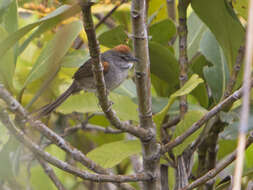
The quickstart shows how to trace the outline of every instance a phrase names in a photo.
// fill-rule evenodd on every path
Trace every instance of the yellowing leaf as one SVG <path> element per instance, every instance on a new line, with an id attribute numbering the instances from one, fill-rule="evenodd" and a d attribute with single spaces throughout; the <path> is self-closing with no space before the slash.
<path id="1" fill-rule="evenodd" d="M 162 122 L 170 107 L 173 103 L 177 97 L 189 94 L 192 90 L 193 90 L 201 83 L 203 83 L 203 79 L 199 78 L 199 76 L 195 74 L 194 73 L 188 81 L 187 81 L 183 87 L 171 95 L 168 101 L 168 103 L 163 109 L 163 110 L 158 113 L 154 116 L 154 122 L 156 123 L 157 127 L 160 127 L 161 123 Z"/>

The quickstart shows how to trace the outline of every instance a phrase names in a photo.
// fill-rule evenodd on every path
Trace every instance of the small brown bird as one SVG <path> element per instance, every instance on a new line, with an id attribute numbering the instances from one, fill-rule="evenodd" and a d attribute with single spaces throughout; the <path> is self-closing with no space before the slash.
<path id="1" fill-rule="evenodd" d="M 134 65 L 132 64 L 138 60 L 133 56 L 129 47 L 125 45 L 118 45 L 112 49 L 105 52 L 101 54 L 101 61 L 103 65 L 104 69 L 104 77 L 107 90 L 112 90 L 119 86 L 128 76 L 128 70 Z M 74 80 L 69 88 L 62 94 L 52 103 L 46 105 L 36 111 L 38 114 L 38 118 L 49 114 L 66 100 L 69 96 L 82 90 L 87 91 L 91 91 L 95 92 L 96 90 L 95 82 L 93 77 L 92 66 L 92 59 L 87 60 L 76 72 L 73 77 Z"/>

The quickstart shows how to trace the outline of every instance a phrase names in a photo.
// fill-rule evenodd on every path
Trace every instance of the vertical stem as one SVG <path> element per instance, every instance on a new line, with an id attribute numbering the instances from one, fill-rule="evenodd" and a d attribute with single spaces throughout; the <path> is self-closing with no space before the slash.
<path id="1" fill-rule="evenodd" d="M 244 157 L 244 153 L 246 142 L 246 136 L 248 128 L 249 109 L 250 103 L 250 98 L 251 76 L 251 72 L 253 56 L 253 10 L 253 0 L 249 1 L 248 24 L 246 40 L 246 44 L 245 61 L 244 73 L 243 84 L 243 98 L 241 115 L 240 119 L 239 132 L 238 138 L 237 157 L 235 170 L 234 179 L 233 190 L 240 190 L 241 188 L 241 181 L 243 166 Z"/>
<path id="2" fill-rule="evenodd" d="M 167 4 L 167 7 L 168 17 L 174 21 L 176 20 L 175 4 L 175 0 L 166 0 Z"/>
<path id="3" fill-rule="evenodd" d="M 145 182 L 143 184 L 143 190 L 156 190 L 160 188 L 160 186 L 158 183 L 157 177 L 159 177 L 159 154 L 160 146 L 156 142 L 155 135 L 156 137 L 155 127 L 152 119 L 151 102 L 151 93 L 150 88 L 151 84 L 150 77 L 150 64 L 148 48 L 148 39 L 146 22 L 146 16 L 147 8 L 145 0 L 133 0 L 132 3 L 131 14 L 132 20 L 133 36 L 134 52 L 139 61 L 136 65 L 135 70 L 135 78 L 138 97 L 138 109 L 139 113 L 140 127 L 151 131 L 152 134 L 150 139 L 147 141 L 142 141 L 143 157 L 143 170 L 154 177 L 154 180 Z"/>
<path id="4" fill-rule="evenodd" d="M 187 52 L 187 33 L 188 35 L 187 26 L 187 22 L 186 24 L 187 18 L 187 8 L 190 2 L 190 0 L 179 0 L 178 6 L 179 24 L 178 28 L 179 42 L 179 54 L 180 74 L 180 78 L 179 76 L 180 83 L 180 87 L 181 87 L 185 84 L 188 79 L 187 70 L 188 72 L 187 65 L 188 61 Z M 180 113 L 181 119 L 187 111 L 188 107 L 187 102 L 187 97 L 186 95 L 180 97 Z"/>

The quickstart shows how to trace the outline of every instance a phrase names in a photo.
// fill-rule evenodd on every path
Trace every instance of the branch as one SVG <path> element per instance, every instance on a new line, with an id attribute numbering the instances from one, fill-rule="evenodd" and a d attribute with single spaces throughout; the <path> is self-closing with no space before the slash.
<path id="1" fill-rule="evenodd" d="M 234 181 L 233 186 L 233 190 L 240 190 L 241 188 L 241 180 L 243 168 L 244 157 L 244 153 L 246 142 L 246 136 L 248 129 L 249 110 L 250 106 L 250 98 L 251 78 L 251 74 L 253 55 L 253 35 L 252 37 L 253 31 L 253 0 L 251 0 L 250 2 L 249 0 L 248 19 L 247 33 L 246 40 L 245 65 L 244 69 L 243 88 L 243 96 L 241 112 L 240 117 L 239 132 L 238 137 L 237 154 L 238 158 L 235 165 Z"/>
<path id="2" fill-rule="evenodd" d="M 149 173 L 155 178 L 159 177 L 159 163 L 160 157 L 159 153 L 160 149 L 160 145 L 156 141 L 155 127 L 152 118 L 151 104 L 152 106 L 151 97 L 151 93 L 150 88 L 151 84 L 150 79 L 150 65 L 148 43 L 148 38 L 146 21 L 147 5 L 147 0 L 132 0 L 131 13 L 132 24 L 133 36 L 134 52 L 137 59 L 139 60 L 135 67 L 135 79 L 138 98 L 138 108 L 140 124 L 140 127 L 151 132 L 151 138 L 147 141 L 142 140 L 143 154 L 143 168 L 145 173 Z M 159 180 L 148 181 L 143 183 L 143 190 L 150 190 L 159 189 Z"/>
<path id="3" fill-rule="evenodd" d="M 179 46 L 179 54 L 180 74 L 180 78 L 179 76 L 180 83 L 180 87 L 184 87 L 183 86 L 186 82 L 188 79 L 188 73 L 187 75 L 188 69 L 188 65 L 187 46 L 187 33 L 188 35 L 187 26 L 187 9 L 190 2 L 190 0 L 179 0 L 178 5 L 179 27 L 178 25 Z M 180 113 L 181 119 L 185 113 L 186 113 L 188 108 L 187 101 L 187 96 L 185 95 L 180 97 Z"/>
<path id="4" fill-rule="evenodd" d="M 58 190 L 65 190 L 65 188 L 64 187 L 55 174 L 53 169 L 40 157 L 38 156 L 36 156 L 36 158 L 39 162 L 45 172 L 55 185 L 56 186 Z"/>
<path id="5" fill-rule="evenodd" d="M 100 54 L 99 47 L 96 37 L 96 35 L 92 18 L 91 9 L 92 3 L 88 2 L 83 2 L 80 0 L 80 3 L 81 9 L 83 13 L 83 18 L 84 28 L 86 32 L 88 40 L 88 43 L 90 55 L 93 61 L 93 70 L 94 78 L 96 82 L 96 86 L 98 95 L 99 103 L 105 115 L 112 125 L 121 130 L 125 132 L 128 132 L 137 137 L 143 140 L 149 140 L 150 138 L 150 132 L 142 128 L 138 127 L 132 126 L 125 122 L 125 123 L 121 122 L 114 112 L 111 107 L 113 103 L 109 101 L 107 94 L 107 90 L 105 84 L 103 72 L 103 67 L 102 67 Z"/>
<path id="6" fill-rule="evenodd" d="M 191 190 L 203 184 L 209 180 L 213 178 L 220 172 L 230 164 L 236 159 L 236 151 L 235 151 L 230 154 L 224 159 L 217 164 L 216 168 L 213 169 L 209 171 L 205 174 L 187 186 L 182 189 L 183 190 Z M 246 148 L 250 146 L 253 142 L 253 132 L 251 132 L 251 133 L 247 140 L 246 144 Z"/>
<path id="7" fill-rule="evenodd" d="M 242 88 L 236 91 L 231 95 L 227 98 L 218 104 L 214 107 L 208 112 L 199 120 L 192 125 L 186 132 L 179 136 L 173 141 L 168 143 L 162 147 L 161 153 L 163 154 L 169 151 L 176 146 L 180 144 L 188 137 L 200 128 L 205 123 L 228 105 L 231 104 L 237 100 L 242 96 Z"/>
<path id="8" fill-rule="evenodd" d="M 116 5 L 115 6 L 112 10 L 111 8 L 111 11 L 110 11 L 96 24 L 95 29 L 96 29 L 102 24 L 106 21 L 106 19 L 110 17 L 123 3 L 127 2 L 127 0 L 121 0 L 121 2 L 120 2 Z"/>
<path id="9" fill-rule="evenodd" d="M 237 80 L 238 75 L 240 71 L 244 56 L 245 52 L 245 46 L 243 45 L 239 47 L 238 53 L 235 64 L 234 64 L 232 73 L 228 83 L 227 88 L 224 94 L 224 98 L 227 98 L 232 92 Z"/>
<path id="10" fill-rule="evenodd" d="M 73 127 L 69 127 L 64 130 L 64 134 L 61 136 L 64 137 L 70 135 L 78 131 L 79 130 L 90 131 L 94 131 L 103 132 L 107 134 L 119 134 L 123 132 L 120 130 L 116 130 L 109 127 L 104 128 L 104 127 L 99 126 L 90 124 L 78 124 L 78 125 Z"/>
<path id="11" fill-rule="evenodd" d="M 97 173 L 106 174 L 111 174 L 107 170 L 103 168 L 88 158 L 80 151 L 74 147 L 73 147 L 68 143 L 60 136 L 54 132 L 48 127 L 40 121 L 38 120 L 34 121 L 27 113 L 25 109 L 21 106 L 17 100 L 13 98 L 9 92 L 4 88 L 4 86 L 0 84 L 0 99 L 2 99 L 6 102 L 9 107 L 9 109 L 13 112 L 18 116 L 19 116 L 24 123 L 28 122 L 30 125 L 39 131 L 50 140 L 59 147 L 71 155 L 75 160 L 80 162 L 81 163 L 86 167 L 91 170 Z M 125 185 L 128 186 L 127 184 L 120 185 L 125 187 Z M 132 189 L 129 187 L 125 189 Z"/>
<path id="12" fill-rule="evenodd" d="M 129 182 L 133 182 L 146 180 L 150 180 L 153 178 L 149 175 L 143 174 L 130 175 L 126 176 L 118 175 L 112 175 L 96 174 L 92 174 L 88 172 L 84 171 L 72 166 L 71 165 L 56 158 L 48 153 L 43 151 L 39 146 L 32 141 L 25 135 L 23 131 L 19 130 L 15 125 L 10 119 L 8 114 L 6 110 L 0 108 L 0 118 L 1 122 L 5 124 L 5 126 L 10 132 L 13 135 L 23 144 L 31 151 L 36 155 L 39 156 L 46 161 L 55 166 L 65 171 L 81 178 L 87 180 L 98 182 L 112 182 L 116 183 Z"/>

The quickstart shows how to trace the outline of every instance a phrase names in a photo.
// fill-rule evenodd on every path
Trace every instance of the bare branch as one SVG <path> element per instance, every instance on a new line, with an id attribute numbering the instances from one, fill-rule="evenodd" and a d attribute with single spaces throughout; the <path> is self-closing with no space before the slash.
<path id="1" fill-rule="evenodd" d="M 230 164 L 236 159 L 236 151 L 234 151 L 216 165 L 216 168 L 213 169 L 209 171 L 205 174 L 190 184 L 181 190 L 191 190 L 203 184 L 209 180 L 213 178 L 220 172 Z M 253 131 L 248 138 L 246 144 L 246 148 L 250 146 L 253 142 Z"/>
<path id="2" fill-rule="evenodd" d="M 6 102 L 9 107 L 10 110 L 20 117 L 22 122 L 25 123 L 27 122 L 33 127 L 39 131 L 50 140 L 59 147 L 68 153 L 76 160 L 83 164 L 84 166 L 93 171 L 97 173 L 106 174 L 110 174 L 110 172 L 100 166 L 85 156 L 82 152 L 77 149 L 73 147 L 68 143 L 60 136 L 54 132 L 48 127 L 40 121 L 38 120 L 34 121 L 27 113 L 25 109 L 21 106 L 17 100 L 13 98 L 9 92 L 5 89 L 3 85 L 0 84 L 0 99 L 2 99 Z M 127 185 L 126 189 L 131 189 L 131 187 L 126 184 L 120 184 L 123 188 Z"/>
<path id="3" fill-rule="evenodd" d="M 96 37 L 96 35 L 92 18 L 91 9 L 92 4 L 93 3 L 80 1 L 80 4 L 83 15 L 83 18 L 84 28 L 86 32 L 88 40 L 88 43 L 90 55 L 93 61 L 93 70 L 94 78 L 96 82 L 97 91 L 98 95 L 99 103 L 105 115 L 112 125 L 121 130 L 125 132 L 128 132 L 137 137 L 138 137 L 143 140 L 147 140 L 150 139 L 150 132 L 142 128 L 129 125 L 125 121 L 125 123 L 121 122 L 120 120 L 112 109 L 112 102 L 109 101 L 107 94 L 107 90 L 105 84 L 103 72 L 103 68 L 101 62 L 99 47 Z"/>
<path id="4" fill-rule="evenodd" d="M 162 148 L 161 153 L 163 154 L 169 151 L 176 146 L 180 144 L 188 137 L 200 128 L 205 123 L 228 105 L 234 102 L 239 99 L 242 95 L 242 88 L 236 91 L 231 95 L 227 98 L 218 104 L 214 107 L 208 112 L 199 120 L 192 125 L 186 132 L 179 136 L 174 140 L 173 141 L 168 143 L 163 147 Z"/>
<path id="5" fill-rule="evenodd" d="M 146 22 L 146 17 L 147 9 L 148 5 L 146 0 L 132 0 L 131 14 L 133 35 L 134 52 L 139 61 L 136 63 L 135 70 L 135 79 L 137 91 L 138 99 L 138 106 L 140 125 L 141 128 L 150 131 L 151 133 L 150 139 L 145 141 L 142 140 L 143 154 L 143 168 L 145 173 L 148 173 L 158 180 L 148 181 L 143 183 L 143 190 L 159 190 L 160 186 L 159 179 L 158 181 L 160 171 L 159 170 L 159 161 L 160 157 L 159 153 L 160 145 L 156 141 L 155 129 L 154 124 L 152 118 L 151 103 L 151 93 L 150 88 L 151 84 L 150 79 L 150 65 L 148 45 L 148 38 Z"/>
<path id="6" fill-rule="evenodd" d="M 13 135 L 23 144 L 30 150 L 35 154 L 51 164 L 67 172 L 86 180 L 89 180 L 97 182 L 112 182 L 116 183 L 129 182 L 133 182 L 145 180 L 150 180 L 153 178 L 149 175 L 140 173 L 135 175 L 121 176 L 123 175 L 112 175 L 96 174 L 92 174 L 88 172 L 84 171 L 72 166 L 67 163 L 60 160 L 54 157 L 48 153 L 43 151 L 40 147 L 29 139 L 22 131 L 18 129 L 15 125 L 10 119 L 8 114 L 6 110 L 0 108 L 0 118 L 1 122 L 5 124 L 5 126 L 10 132 Z"/>
<path id="7" fill-rule="evenodd" d="M 110 11 L 96 24 L 95 29 L 96 29 L 102 24 L 106 21 L 106 19 L 110 17 L 123 3 L 127 2 L 127 0 L 121 0 L 121 2 L 116 5 L 115 5 L 113 9 L 110 10 L 112 11 Z"/>

